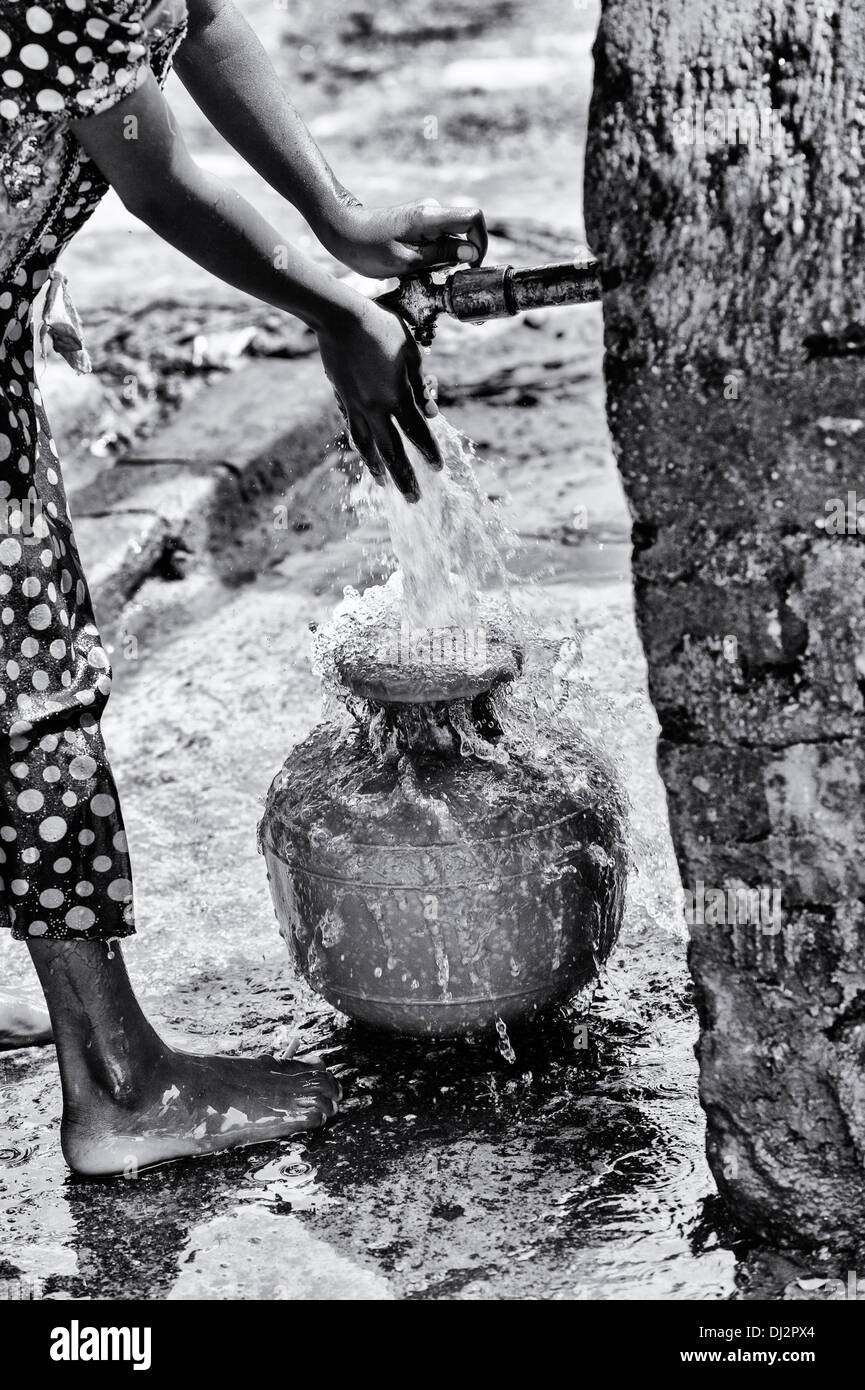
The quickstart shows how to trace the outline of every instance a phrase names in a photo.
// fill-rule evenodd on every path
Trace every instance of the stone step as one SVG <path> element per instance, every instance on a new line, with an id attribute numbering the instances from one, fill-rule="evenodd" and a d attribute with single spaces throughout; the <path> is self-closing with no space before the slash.
<path id="1" fill-rule="evenodd" d="M 223 533 L 234 509 L 244 508 L 261 489 L 301 478 L 321 460 L 340 423 L 331 390 L 317 360 L 261 359 L 231 373 L 191 401 L 137 450 L 73 493 L 71 504 L 79 546 L 101 622 L 112 622 L 139 585 L 173 549 L 205 553 L 215 532 Z"/>

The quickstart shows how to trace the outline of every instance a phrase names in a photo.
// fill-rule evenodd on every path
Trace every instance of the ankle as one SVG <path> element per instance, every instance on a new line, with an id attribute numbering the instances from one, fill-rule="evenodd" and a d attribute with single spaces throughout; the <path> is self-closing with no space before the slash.
<path id="1" fill-rule="evenodd" d="M 154 1032 L 148 1037 L 134 1039 L 91 1036 L 84 1047 L 76 1047 L 71 1058 L 66 1049 L 58 1045 L 60 1066 L 64 1081 L 64 1092 L 69 1096 L 72 1109 L 90 1109 L 95 1105 L 109 1105 L 116 1108 L 133 1110 L 141 1106 L 152 1093 L 162 1071 L 162 1065 L 168 1050 Z"/>
<path id="2" fill-rule="evenodd" d="M 161 1065 L 168 1051 L 145 1017 L 132 990 L 119 946 L 100 941 L 51 940 L 39 939 L 28 943 L 53 1020 L 66 1107 L 81 1114 L 98 1104 L 133 1108 L 153 1092 L 164 1069 Z"/>

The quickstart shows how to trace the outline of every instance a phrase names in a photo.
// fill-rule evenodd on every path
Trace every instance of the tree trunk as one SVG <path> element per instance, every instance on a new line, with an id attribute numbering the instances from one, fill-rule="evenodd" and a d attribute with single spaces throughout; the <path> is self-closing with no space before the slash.
<path id="1" fill-rule="evenodd" d="M 865 1231 L 865 392 L 865 8 L 855 0 L 635 0 L 603 0 L 586 170 L 586 215 L 590 243 L 625 279 L 605 303 L 608 417 L 632 513 L 635 598 L 661 730 L 659 756 L 692 931 L 690 954 L 701 1022 L 701 1096 L 707 1114 L 709 1158 L 721 1190 L 744 1225 L 787 1244 L 853 1250 Z"/>

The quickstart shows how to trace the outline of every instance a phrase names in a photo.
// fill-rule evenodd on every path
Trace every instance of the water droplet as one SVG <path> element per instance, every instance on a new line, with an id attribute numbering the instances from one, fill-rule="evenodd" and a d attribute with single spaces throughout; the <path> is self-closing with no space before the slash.
<path id="1" fill-rule="evenodd" d="M 505 1022 L 500 1016 L 496 1018 L 495 1026 L 498 1037 L 498 1048 L 501 1055 L 510 1065 L 514 1064 L 516 1060 L 516 1054 L 510 1040 Z"/>

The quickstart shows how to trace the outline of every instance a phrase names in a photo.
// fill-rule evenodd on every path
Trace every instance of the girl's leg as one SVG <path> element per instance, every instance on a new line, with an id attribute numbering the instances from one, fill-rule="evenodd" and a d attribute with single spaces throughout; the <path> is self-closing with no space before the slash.
<path id="1" fill-rule="evenodd" d="M 297 1062 L 278 1063 L 271 1057 L 248 1059 L 178 1053 L 164 1044 L 145 1017 L 131 987 L 118 944 L 92 941 L 42 940 L 28 943 L 48 1003 L 56 1041 L 63 1093 L 61 1144 L 71 1169 L 85 1175 L 133 1174 L 145 1166 L 177 1158 L 273 1140 L 322 1125 L 336 1110 L 340 1086 L 324 1069 Z"/>
<path id="2" fill-rule="evenodd" d="M 9 514 L 9 533 L 0 539 L 0 806 L 1 917 L 30 948 L 51 1015 L 63 1088 L 62 1146 L 70 1167 L 83 1174 L 133 1173 L 147 1164 L 276 1138 L 319 1125 L 335 1111 L 339 1085 L 322 1070 L 299 1064 L 182 1055 L 167 1047 L 144 1018 L 130 985 L 116 940 L 134 931 L 130 864 L 120 807 L 99 724 L 110 689 L 110 665 L 98 635 L 70 521 L 55 449 L 32 374 L 32 351 L 19 355 L 28 303 L 21 301 L 0 344 L 0 494 Z"/>
<path id="3" fill-rule="evenodd" d="M 49 1044 L 53 1039 L 52 1032 L 48 1015 L 44 1010 L 25 1002 L 0 993 L 0 1051 Z"/>

